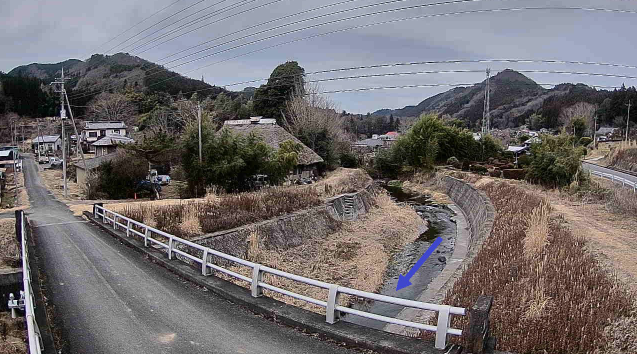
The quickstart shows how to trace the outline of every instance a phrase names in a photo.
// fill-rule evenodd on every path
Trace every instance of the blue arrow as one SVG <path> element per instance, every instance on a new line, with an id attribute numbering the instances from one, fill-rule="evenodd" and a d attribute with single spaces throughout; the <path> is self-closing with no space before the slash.
<path id="1" fill-rule="evenodd" d="M 396 289 L 397 291 L 409 286 L 412 285 L 410 280 L 418 270 L 430 256 L 439 245 L 443 241 L 441 237 L 437 237 L 424 254 L 420 258 L 412 268 L 406 275 L 399 275 L 399 277 Z"/>

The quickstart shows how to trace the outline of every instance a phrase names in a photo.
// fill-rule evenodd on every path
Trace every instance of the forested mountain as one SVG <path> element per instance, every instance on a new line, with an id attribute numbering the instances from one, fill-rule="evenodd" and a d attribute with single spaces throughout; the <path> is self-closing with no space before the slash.
<path id="1" fill-rule="evenodd" d="M 55 104 L 54 97 L 50 94 L 47 86 L 43 80 L 33 77 L 14 77 L 0 72 L 0 115 L 6 113 L 13 112 L 23 116 L 47 116 L 53 114 Z"/>
<path id="2" fill-rule="evenodd" d="M 69 78 L 67 82 L 67 91 L 70 97 L 73 97 L 73 104 L 80 106 L 88 103 L 97 95 L 103 92 L 115 92 L 127 90 L 133 90 L 151 95 L 157 93 L 176 95 L 183 93 L 185 97 L 190 97 L 192 91 L 200 90 L 199 95 L 215 97 L 220 93 L 224 92 L 233 97 L 238 95 L 222 88 L 210 85 L 202 81 L 188 78 L 168 70 L 161 66 L 137 57 L 122 53 L 109 56 L 97 54 L 85 61 L 74 59 L 54 64 L 31 64 L 17 67 L 9 72 L 5 77 L 25 79 L 35 79 L 46 85 L 61 75 L 61 69 L 64 68 L 65 76 Z M 35 108 L 21 110 L 27 114 L 34 114 Z M 42 90 L 46 92 L 51 90 L 43 86 Z"/>
<path id="3" fill-rule="evenodd" d="M 579 102 L 587 102 L 598 106 L 597 114 L 601 124 L 612 125 L 626 115 L 624 104 L 630 99 L 637 100 L 636 88 L 624 88 L 613 91 L 597 90 L 583 84 L 560 84 L 551 89 L 543 88 L 529 78 L 513 70 L 506 69 L 490 79 L 491 110 L 492 126 L 496 128 L 508 128 L 530 123 L 529 117 L 535 114 L 542 117 L 539 121 L 534 123 L 537 127 L 556 128 L 559 124 L 559 116 L 563 109 Z M 477 129 L 480 125 L 483 113 L 485 81 L 469 87 L 458 87 L 426 99 L 417 105 L 394 110 L 384 109 L 373 112 L 373 116 L 416 117 L 423 113 L 433 112 L 459 119 L 467 127 Z"/>

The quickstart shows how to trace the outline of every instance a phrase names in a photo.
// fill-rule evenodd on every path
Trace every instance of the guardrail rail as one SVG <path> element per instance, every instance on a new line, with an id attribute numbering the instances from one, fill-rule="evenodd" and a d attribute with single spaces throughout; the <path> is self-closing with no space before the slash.
<path id="1" fill-rule="evenodd" d="M 633 189 L 633 192 L 637 192 L 637 183 L 631 181 L 621 177 L 613 175 L 613 174 L 596 171 L 589 169 L 589 176 L 595 175 L 604 178 L 611 180 L 614 183 L 622 183 L 622 187 L 628 187 Z"/>
<path id="2" fill-rule="evenodd" d="M 31 281 L 31 274 L 28 257 L 28 235 L 26 231 L 26 219 L 23 211 L 16 212 L 16 218 L 20 217 L 20 228 L 16 231 L 20 232 L 21 244 L 22 272 L 23 272 L 23 290 L 20 295 L 20 299 L 16 299 L 11 293 L 8 306 L 12 311 L 12 316 L 15 316 L 16 309 L 24 310 L 27 329 L 29 354 L 41 354 L 43 347 L 42 337 L 37 323 L 34 311 L 35 309 L 35 301 Z"/>
<path id="3" fill-rule="evenodd" d="M 250 289 L 252 297 L 261 297 L 265 289 L 316 305 L 326 309 L 326 323 L 335 324 L 340 318 L 340 313 L 347 313 L 383 322 L 415 328 L 425 331 L 435 332 L 435 348 L 440 349 L 445 349 L 448 335 L 462 336 L 463 332 L 459 329 L 450 328 L 451 315 L 466 315 L 466 308 L 427 303 L 388 296 L 362 291 L 293 274 L 235 257 L 189 241 L 154 228 L 105 208 L 98 204 L 94 204 L 93 216 L 97 219 L 101 217 L 102 223 L 112 225 L 115 230 L 121 228 L 126 231 L 126 236 L 132 235 L 143 238 L 145 247 L 153 244 L 165 249 L 169 260 L 173 259 L 176 253 L 194 262 L 201 264 L 201 274 L 205 276 L 211 276 L 210 269 L 230 276 L 250 284 Z M 351 295 L 361 298 L 425 310 L 438 312 L 436 326 L 393 318 L 338 305 L 338 301 L 341 294 Z M 327 301 L 310 297 L 266 283 L 263 278 L 263 274 L 270 274 L 313 286 L 328 291 Z M 209 262 L 214 257 L 236 263 L 251 269 L 251 278 Z M 179 243 L 195 250 L 196 254 L 202 253 L 200 257 L 176 248 Z M 158 235 L 168 239 L 167 243 L 154 239 L 152 235 Z"/>

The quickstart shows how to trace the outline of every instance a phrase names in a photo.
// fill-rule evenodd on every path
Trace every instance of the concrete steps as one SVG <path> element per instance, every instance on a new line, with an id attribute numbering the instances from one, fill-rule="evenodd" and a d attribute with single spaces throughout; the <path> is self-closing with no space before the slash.
<path id="1" fill-rule="evenodd" d="M 354 197 L 348 196 L 347 196 L 343 198 L 343 219 L 346 221 L 350 221 L 354 219 L 355 208 L 355 204 Z"/>

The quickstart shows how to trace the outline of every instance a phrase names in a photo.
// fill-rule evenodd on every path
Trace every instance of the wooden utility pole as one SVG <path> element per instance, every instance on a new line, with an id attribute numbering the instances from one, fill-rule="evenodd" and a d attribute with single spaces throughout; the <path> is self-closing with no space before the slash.
<path id="1" fill-rule="evenodd" d="M 626 141 L 628 141 L 629 131 L 630 113 L 631 103 L 632 103 L 630 99 L 628 105 L 627 103 L 628 109 L 627 123 L 626 128 Z"/>
<path id="2" fill-rule="evenodd" d="M 199 160 L 200 166 L 202 163 L 202 115 L 201 106 L 198 102 L 198 111 L 197 115 L 198 121 L 198 133 L 199 153 Z"/>
<path id="3" fill-rule="evenodd" d="M 62 154 L 63 174 L 64 198 L 68 198 L 67 177 L 66 153 L 65 130 L 65 121 L 66 117 L 65 102 L 65 87 L 64 89 L 65 80 L 63 68 L 61 78 L 57 78 L 55 82 L 50 83 L 59 85 L 60 101 L 60 116 L 62 136 Z"/>
<path id="4" fill-rule="evenodd" d="M 37 144 L 38 154 L 38 164 L 40 163 L 41 155 L 41 141 L 40 128 L 39 119 L 37 119 L 37 131 L 38 137 L 37 135 L 37 140 L 38 146 Z"/>

